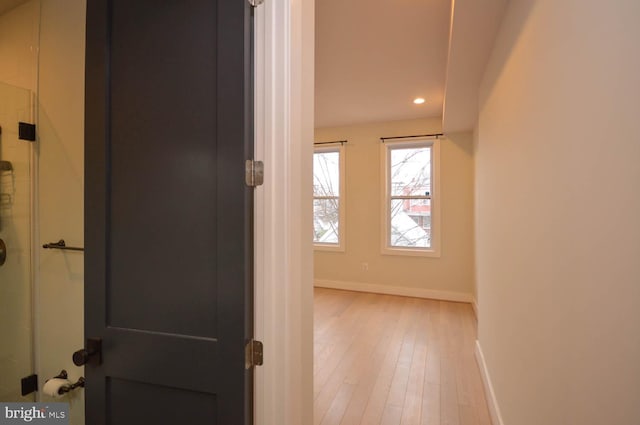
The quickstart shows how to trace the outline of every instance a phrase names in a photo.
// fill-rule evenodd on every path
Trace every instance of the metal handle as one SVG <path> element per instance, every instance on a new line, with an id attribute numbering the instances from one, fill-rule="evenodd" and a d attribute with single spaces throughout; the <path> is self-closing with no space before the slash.
<path id="1" fill-rule="evenodd" d="M 84 377 L 80 377 L 77 382 L 74 383 L 69 385 L 65 385 L 61 387 L 58 391 L 58 394 L 62 395 L 63 394 L 67 393 L 75 389 L 80 387 L 84 388 L 85 386 L 85 379 Z"/>
<path id="2" fill-rule="evenodd" d="M 61 250 L 80 251 L 84 251 L 84 248 L 67 246 L 66 245 L 65 241 L 62 239 L 57 242 L 53 242 L 42 245 L 44 249 L 57 249 Z"/>
<path id="3" fill-rule="evenodd" d="M 87 347 L 74 352 L 72 357 L 73 363 L 77 366 L 81 366 L 93 361 L 99 366 L 102 362 L 102 338 L 87 338 Z"/>
<path id="4" fill-rule="evenodd" d="M 0 173 L 7 172 L 12 172 L 13 170 L 13 166 L 11 162 L 2 160 L 0 162 Z M 11 202 L 11 196 L 10 194 L 6 194 L 0 193 L 0 203 L 5 203 L 5 199 L 9 199 L 6 202 Z M 0 222 L 0 231 L 1 229 L 1 224 Z M 0 265 L 2 265 L 2 263 L 0 260 Z M 1 132 L 1 127 L 0 129 L 0 134 Z"/>

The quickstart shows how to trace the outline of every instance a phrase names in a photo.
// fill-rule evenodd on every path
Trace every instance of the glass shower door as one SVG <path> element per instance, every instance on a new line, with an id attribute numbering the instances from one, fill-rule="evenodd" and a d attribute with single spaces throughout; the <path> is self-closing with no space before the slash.
<path id="1" fill-rule="evenodd" d="M 27 396 L 21 396 L 21 379 L 34 373 L 33 348 L 33 336 L 31 256 L 31 161 L 32 149 L 31 142 L 18 140 L 18 122 L 32 122 L 31 96 L 30 91 L 0 82 L 0 265 L 0 327 L 0 402 L 19 401 L 34 401 L 34 393 Z"/>

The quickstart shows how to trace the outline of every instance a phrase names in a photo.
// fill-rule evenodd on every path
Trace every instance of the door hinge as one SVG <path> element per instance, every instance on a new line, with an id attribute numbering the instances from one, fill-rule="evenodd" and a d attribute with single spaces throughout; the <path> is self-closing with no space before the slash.
<path id="1" fill-rule="evenodd" d="M 245 368 L 249 369 L 256 366 L 263 366 L 263 342 L 252 339 L 246 344 L 245 349 Z"/>
<path id="2" fill-rule="evenodd" d="M 260 5 L 265 1 L 263 0 L 248 0 L 249 4 L 253 7 L 256 7 Z"/>
<path id="3" fill-rule="evenodd" d="M 246 184 L 250 187 L 256 187 L 262 185 L 264 181 L 264 165 L 262 161 L 250 160 L 246 160 L 245 167 L 245 178 Z"/>

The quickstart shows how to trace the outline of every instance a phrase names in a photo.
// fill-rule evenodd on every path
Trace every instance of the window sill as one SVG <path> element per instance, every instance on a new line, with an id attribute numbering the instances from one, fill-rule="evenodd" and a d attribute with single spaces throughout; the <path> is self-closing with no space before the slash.
<path id="1" fill-rule="evenodd" d="M 381 251 L 382 255 L 407 256 L 415 256 L 424 257 L 439 258 L 441 255 L 439 250 L 434 248 L 422 249 L 403 248 L 399 248 L 383 247 Z"/>

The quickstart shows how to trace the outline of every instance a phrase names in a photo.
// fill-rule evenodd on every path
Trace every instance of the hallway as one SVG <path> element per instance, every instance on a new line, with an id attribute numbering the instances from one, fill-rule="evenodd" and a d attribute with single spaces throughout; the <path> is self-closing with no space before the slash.
<path id="1" fill-rule="evenodd" d="M 476 338 L 476 319 L 470 304 L 316 288 L 314 306 L 314 423 L 325 425 L 354 424 L 491 425 L 480 374 L 474 356 L 474 346 Z"/>

